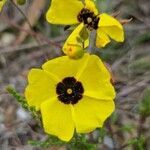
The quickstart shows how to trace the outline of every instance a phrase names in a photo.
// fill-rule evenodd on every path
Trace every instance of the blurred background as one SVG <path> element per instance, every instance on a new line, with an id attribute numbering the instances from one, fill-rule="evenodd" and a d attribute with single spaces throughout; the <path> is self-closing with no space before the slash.
<path id="1" fill-rule="evenodd" d="M 131 22 L 125 25 L 124 24 L 126 38 L 125 42 L 120 44 L 113 42 L 103 49 L 92 48 L 92 52 L 101 57 L 103 61 L 107 63 L 112 71 L 113 83 L 117 92 L 116 105 L 116 109 L 113 115 L 107 120 L 103 129 L 99 129 L 87 136 L 88 141 L 97 145 L 97 150 L 150 150 L 150 67 L 150 0 L 97 0 L 97 4 L 99 8 L 100 12 L 106 12 L 110 14 L 117 12 L 120 12 L 118 19 L 128 19 L 133 18 Z M 53 25 L 46 23 L 45 14 L 50 4 L 50 0 L 27 0 L 26 4 L 21 6 L 15 4 L 8 0 L 0 15 L 0 150 L 32 150 L 36 149 L 41 150 L 45 148 L 36 148 L 28 144 L 28 140 L 35 140 L 44 141 L 46 136 L 36 121 L 32 118 L 28 112 L 24 111 L 11 95 L 6 91 L 6 87 L 10 86 L 14 87 L 17 91 L 23 95 L 25 87 L 27 84 L 27 74 L 30 68 L 39 67 L 47 60 L 53 58 L 63 55 L 61 51 L 61 47 L 70 31 L 64 31 L 64 26 Z M 47 149 L 51 150 L 65 150 L 67 146 L 63 145 L 61 146 L 52 146 Z M 76 149 L 87 150 L 86 146 L 81 146 Z M 69 149 L 74 149 L 70 147 Z"/>

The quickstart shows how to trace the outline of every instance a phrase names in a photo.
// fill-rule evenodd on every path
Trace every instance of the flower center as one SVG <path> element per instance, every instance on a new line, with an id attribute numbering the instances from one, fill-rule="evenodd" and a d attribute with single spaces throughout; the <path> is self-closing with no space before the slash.
<path id="1" fill-rule="evenodd" d="M 56 92 L 58 96 L 58 100 L 66 104 L 76 104 L 81 98 L 82 100 L 82 95 L 84 92 L 84 90 L 81 82 L 77 81 L 74 77 L 67 77 L 62 80 L 62 81 L 57 84 L 56 88 Z"/>
<path id="2" fill-rule="evenodd" d="M 90 30 L 94 30 L 93 29 L 97 30 L 98 28 L 98 23 L 100 18 L 96 15 L 95 15 L 93 11 L 92 13 L 89 9 L 83 8 L 78 15 L 77 18 L 79 22 L 83 22 L 86 27 Z"/>
<path id="3" fill-rule="evenodd" d="M 67 89 L 67 94 L 72 94 L 73 92 L 71 88 Z"/>

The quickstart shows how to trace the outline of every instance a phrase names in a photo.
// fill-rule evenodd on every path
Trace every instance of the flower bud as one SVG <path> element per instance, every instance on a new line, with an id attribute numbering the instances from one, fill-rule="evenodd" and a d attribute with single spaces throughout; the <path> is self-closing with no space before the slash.
<path id="1" fill-rule="evenodd" d="M 69 57 L 73 59 L 77 59 L 81 58 L 84 54 L 84 50 L 81 46 L 75 45 L 71 45 L 67 46 L 67 47 L 65 51 L 65 54 L 69 56 Z"/>

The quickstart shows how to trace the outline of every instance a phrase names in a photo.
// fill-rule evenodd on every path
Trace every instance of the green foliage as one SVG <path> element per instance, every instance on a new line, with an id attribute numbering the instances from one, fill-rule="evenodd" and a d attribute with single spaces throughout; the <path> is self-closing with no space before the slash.
<path id="1" fill-rule="evenodd" d="M 112 62 L 117 61 L 115 60 L 121 57 L 127 53 L 129 49 L 128 48 L 124 49 L 122 43 L 118 44 L 115 44 L 117 43 L 112 41 L 112 43 L 107 45 L 106 47 L 101 49 L 102 50 L 97 49 L 97 53 L 99 53 L 99 54 L 103 60 L 109 62 L 107 61 Z"/>
<path id="2" fill-rule="evenodd" d="M 107 132 L 105 128 L 100 128 L 99 131 L 99 141 L 102 142 L 103 142 L 104 138 L 107 134 Z"/>
<path id="3" fill-rule="evenodd" d="M 129 145 L 133 145 L 134 146 L 136 150 L 145 150 L 144 146 L 145 142 L 145 138 L 142 136 L 138 138 L 135 138 L 129 141 L 128 143 Z"/>
<path id="4" fill-rule="evenodd" d="M 82 27 L 84 28 L 80 31 L 79 36 L 76 37 L 76 40 L 80 43 L 81 43 L 83 47 L 82 46 L 83 50 L 85 48 L 84 44 L 85 42 L 89 37 L 89 33 L 87 29 L 85 28 L 87 27 Z"/>
<path id="5" fill-rule="evenodd" d="M 150 70 L 150 66 L 149 59 L 150 61 L 150 56 L 146 56 L 144 57 L 139 59 L 132 62 L 129 66 L 129 67 L 132 71 L 132 72 L 137 74 L 142 73 L 143 73 L 148 70 Z"/>
<path id="6" fill-rule="evenodd" d="M 32 140 L 28 141 L 29 144 L 35 147 L 46 148 L 50 147 L 51 146 L 61 146 L 66 144 L 67 143 L 60 140 L 56 137 L 49 135 L 47 139 L 43 141 L 34 141 Z"/>
<path id="7" fill-rule="evenodd" d="M 84 134 L 85 135 L 79 134 L 75 134 L 75 135 L 71 141 L 70 142 L 69 144 L 68 142 L 68 148 L 72 150 L 95 150 L 96 149 L 96 145 L 88 142 L 87 138 L 86 140 L 86 135 Z"/>
<path id="8" fill-rule="evenodd" d="M 118 116 L 116 112 L 115 112 L 111 115 L 110 120 L 112 124 L 115 124 L 117 122 L 118 118 Z"/>
<path id="9" fill-rule="evenodd" d="M 60 147 L 61 146 L 66 145 L 68 149 L 75 150 L 94 150 L 96 149 L 96 145 L 94 144 L 89 143 L 85 136 L 86 135 L 76 134 L 75 135 L 70 142 L 66 143 L 66 142 L 60 140 L 56 137 L 49 135 L 47 139 L 43 141 L 32 141 L 32 140 L 28 142 L 30 144 L 35 147 L 46 148 L 50 147 L 51 146 L 56 146 Z"/>
<path id="10" fill-rule="evenodd" d="M 148 90 L 145 90 L 142 101 L 140 103 L 139 108 L 139 112 L 142 116 L 146 117 L 150 116 L 150 88 L 146 89 Z"/>
<path id="11" fill-rule="evenodd" d="M 26 2 L 26 0 L 17 0 L 17 4 L 22 5 L 24 5 Z"/>
<path id="12" fill-rule="evenodd" d="M 150 40 L 150 32 L 146 33 L 145 33 L 138 37 L 138 39 L 136 41 L 137 44 L 140 44 L 145 42 L 149 42 Z"/>
<path id="13" fill-rule="evenodd" d="M 80 32 L 79 34 L 81 38 L 82 40 L 83 38 L 83 41 L 87 40 L 89 36 L 89 35 L 88 31 L 86 27 L 83 27 L 83 28 Z"/>
<path id="14" fill-rule="evenodd" d="M 131 124 L 127 124 L 123 125 L 120 129 L 120 131 L 125 132 L 129 132 L 130 133 L 134 128 L 135 127 Z"/>
<path id="15" fill-rule="evenodd" d="M 21 95 L 13 88 L 11 87 L 7 87 L 7 91 L 13 96 L 22 107 L 23 108 L 31 113 L 34 118 L 39 120 L 40 118 L 40 114 L 36 111 L 35 107 L 32 107 L 28 105 L 26 99 Z"/>

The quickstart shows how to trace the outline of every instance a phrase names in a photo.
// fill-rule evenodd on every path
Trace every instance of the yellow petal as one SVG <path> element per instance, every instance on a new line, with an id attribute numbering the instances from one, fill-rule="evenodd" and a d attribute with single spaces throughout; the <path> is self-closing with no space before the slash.
<path id="1" fill-rule="evenodd" d="M 98 127 L 102 127 L 104 122 L 109 115 L 114 111 L 114 104 L 113 100 L 109 101 L 99 100 L 101 99 L 95 99 L 84 96 L 78 103 L 73 106 L 74 108 L 74 117 L 76 129 L 78 133 L 84 133 L 92 131 L 96 128 Z"/>
<path id="2" fill-rule="evenodd" d="M 68 141 L 72 138 L 74 131 L 74 123 L 72 117 L 71 110 L 71 106 L 69 105 L 64 104 L 56 99 L 51 99 L 47 101 L 43 103 L 42 103 L 41 107 L 41 111 L 43 123 L 45 132 L 49 134 L 55 135 L 56 136 L 62 140 L 64 141 Z"/>
<path id="3" fill-rule="evenodd" d="M 111 16 L 107 14 L 104 13 L 100 15 L 99 28 L 105 32 L 105 34 L 109 35 L 112 39 L 118 42 L 123 42 L 124 40 L 124 32 L 123 27 L 116 19 Z"/>
<path id="4" fill-rule="evenodd" d="M 95 15 L 99 14 L 98 13 L 98 11 L 93 0 L 85 0 L 85 7 L 93 12 L 94 12 Z"/>
<path id="5" fill-rule="evenodd" d="M 107 69 L 104 65 L 102 61 L 95 55 L 91 55 L 88 60 L 84 62 L 80 70 L 76 76 L 76 80 L 77 79 L 82 82 L 82 83 L 84 87 L 84 95 L 94 98 L 104 100 L 110 100 L 114 99 L 115 95 L 115 92 L 113 87 L 110 82 L 110 74 Z"/>
<path id="6" fill-rule="evenodd" d="M 29 72 L 28 79 L 29 84 L 26 88 L 25 92 L 25 96 L 29 105 L 31 106 L 35 106 L 36 110 L 39 110 L 41 103 L 42 103 L 48 99 L 54 97 L 56 97 L 56 88 L 55 86 L 58 81 L 56 81 L 54 77 L 44 71 L 40 69 L 33 69 Z"/>
<path id="7" fill-rule="evenodd" d="M 70 46 L 74 46 L 72 47 L 77 46 L 83 48 L 84 48 L 88 47 L 89 43 L 89 38 L 83 42 L 83 43 L 78 40 L 79 39 L 81 38 L 80 35 L 81 30 L 85 27 L 84 26 L 82 22 L 79 26 L 78 24 L 78 26 L 70 35 L 66 41 L 63 47 L 63 51 L 66 55 L 70 49 Z"/>
<path id="8" fill-rule="evenodd" d="M 110 44 L 110 39 L 104 31 L 103 33 L 103 31 L 100 27 L 97 31 L 96 40 L 96 47 L 101 48 L 101 47 L 105 47 L 109 42 Z"/>
<path id="9" fill-rule="evenodd" d="M 80 69 L 80 66 L 82 66 L 86 60 L 86 58 L 87 60 L 89 56 L 90 55 L 86 54 L 80 59 L 72 59 L 67 56 L 59 57 L 49 61 L 45 63 L 42 67 L 44 70 L 49 72 L 55 75 L 61 80 L 67 77 L 75 77 L 77 73 Z"/>
<path id="10" fill-rule="evenodd" d="M 0 11 L 1 11 L 3 7 L 6 2 L 6 0 L 0 0 Z"/>
<path id="11" fill-rule="evenodd" d="M 84 6 L 82 2 L 78 0 L 52 0 L 50 8 L 49 8 L 47 13 L 46 16 L 47 21 L 54 24 L 62 24 L 66 25 L 70 24 L 74 24 L 78 22 L 77 17 L 79 13 Z"/>

